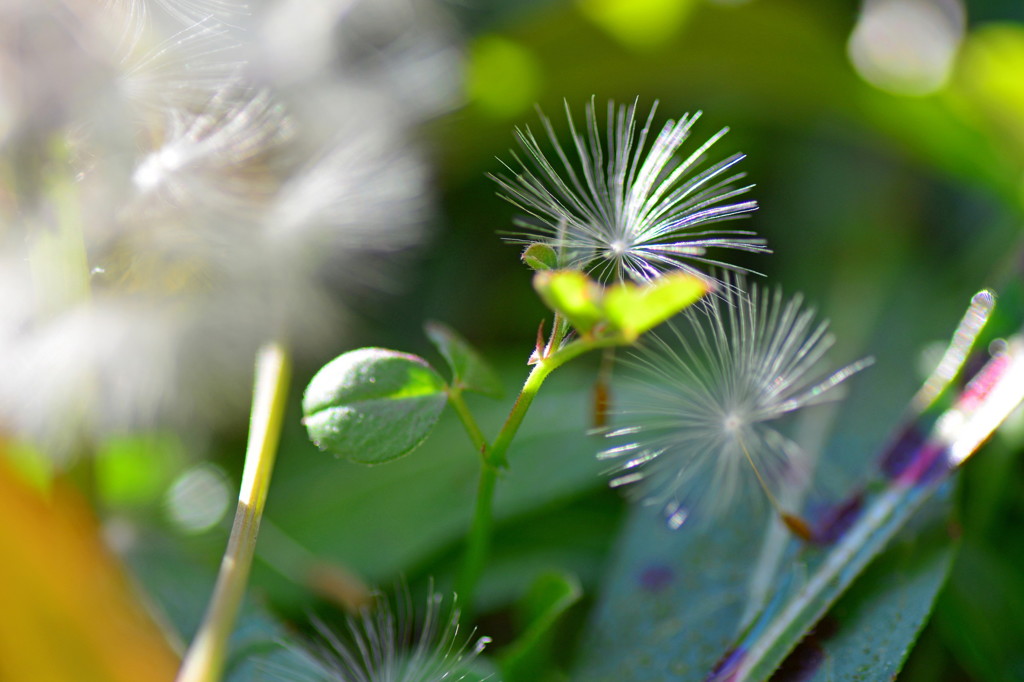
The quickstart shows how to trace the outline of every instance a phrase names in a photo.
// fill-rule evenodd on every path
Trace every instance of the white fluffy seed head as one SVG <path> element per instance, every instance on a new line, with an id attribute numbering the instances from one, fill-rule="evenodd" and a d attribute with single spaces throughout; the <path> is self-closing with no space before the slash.
<path id="1" fill-rule="evenodd" d="M 468 679 L 471 662 L 491 642 L 489 638 L 462 635 L 459 630 L 459 611 L 454 604 L 446 610 L 441 595 L 431 590 L 425 608 L 417 618 L 407 592 L 401 588 L 394 605 L 382 597 L 372 606 L 347 619 L 344 631 L 336 632 L 322 625 L 318 626 L 320 641 L 316 643 L 313 654 L 320 664 L 327 680 L 342 682 L 456 682 Z"/>
<path id="2" fill-rule="evenodd" d="M 199 441 L 226 420 L 245 415 L 254 349 L 266 339 L 284 339 L 298 357 L 338 342 L 349 303 L 393 285 L 391 262 L 419 242 L 429 203 L 427 180 L 412 130 L 424 110 L 403 107 L 394 90 L 370 79 L 356 79 L 334 58 L 318 63 L 314 73 L 284 88 L 259 68 L 268 49 L 257 30 L 285 0 L 254 4 L 251 17 L 244 0 L 70 0 L 58 3 L 0 0 L 0 35 L 19 39 L 0 42 L 0 141 L 22 160 L 3 159 L 18 177 L 0 188 L 0 405 L 0 431 L 31 442 L 65 462 L 116 434 L 158 428 L 181 428 Z M 275 27 L 297 51 L 306 37 L 292 25 Z M 384 54 L 373 63 L 385 72 L 395 67 Z M 427 73 L 416 72 L 420 87 L 434 90 Z M 419 29 L 406 17 L 398 33 Z M 295 2 L 310 10 L 317 2 Z"/>
<path id="3" fill-rule="evenodd" d="M 780 291 L 765 292 L 753 286 L 743 294 L 744 282 L 729 277 L 723 295 L 709 298 L 697 311 L 689 311 L 670 327 L 668 337 L 653 336 L 627 361 L 643 379 L 635 398 L 618 414 L 623 425 L 605 434 L 617 443 L 598 456 L 614 462 L 612 486 L 638 483 L 637 492 L 647 503 L 662 506 L 669 526 L 677 527 L 697 510 L 704 519 L 711 518 L 747 496 L 762 497 L 762 484 L 777 499 L 788 486 L 800 483 L 811 467 L 806 454 L 776 428 L 779 419 L 803 407 L 838 398 L 837 385 L 872 362 L 866 358 L 822 377 L 819 362 L 834 342 L 826 321 L 817 321 L 815 311 L 804 306 L 800 295 L 785 300 Z"/>
<path id="4" fill-rule="evenodd" d="M 682 151 L 700 112 L 667 122 L 649 144 L 657 103 L 643 122 L 636 118 L 636 101 L 628 105 L 608 104 L 606 133 L 600 131 L 593 99 L 586 107 L 585 130 L 578 130 L 567 103 L 565 107 L 573 145 L 568 152 L 559 144 L 553 125 L 542 113 L 541 121 L 553 151 L 545 152 L 529 127 L 515 132 L 525 157 L 513 153 L 514 164 L 506 166 L 510 174 L 493 176 L 504 198 L 530 215 L 518 223 L 523 230 L 510 239 L 521 243 L 544 242 L 558 251 L 562 267 L 587 270 L 604 281 L 623 280 L 647 281 L 666 271 L 680 269 L 696 274 L 709 267 L 743 270 L 718 259 L 719 250 L 768 253 L 764 240 L 750 232 L 716 225 L 729 219 L 745 217 L 757 208 L 755 201 L 738 199 L 752 187 L 738 184 L 745 176 L 733 168 L 744 158 L 742 153 L 708 164 L 708 151 L 728 130 L 722 129 L 689 155 Z"/>
<path id="5" fill-rule="evenodd" d="M 163 143 L 140 160 L 132 176 L 141 203 L 151 207 L 163 203 L 179 206 L 193 204 L 233 213 L 264 210 L 279 181 L 272 169 L 272 156 L 293 133 L 291 121 L 268 91 L 239 88 L 226 88 L 214 94 L 199 111 L 169 109 L 164 114 Z"/>

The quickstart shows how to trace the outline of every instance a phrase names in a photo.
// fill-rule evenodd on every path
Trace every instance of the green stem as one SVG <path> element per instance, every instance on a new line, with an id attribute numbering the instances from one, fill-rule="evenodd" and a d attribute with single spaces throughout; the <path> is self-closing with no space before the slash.
<path id="1" fill-rule="evenodd" d="M 290 357 L 282 345 L 271 343 L 261 348 L 257 357 L 249 435 L 236 515 L 211 599 L 201 624 L 186 654 L 175 682 L 215 682 L 221 679 L 228 651 L 228 642 L 244 596 L 279 440 L 290 377 Z"/>
<path id="2" fill-rule="evenodd" d="M 479 454 L 484 458 L 488 445 L 487 441 L 464 399 L 462 393 L 462 389 L 455 387 L 449 387 L 448 392 L 448 396 L 449 402 L 455 410 L 461 421 L 471 441 Z"/>
<path id="3" fill-rule="evenodd" d="M 470 438 L 481 450 L 483 457 L 472 523 L 467 541 L 467 547 L 455 590 L 460 601 L 463 618 L 467 620 L 472 616 L 476 586 L 487 558 L 493 527 L 493 497 L 499 469 L 507 467 L 507 451 L 539 389 L 549 374 L 563 364 L 592 349 L 619 345 L 625 342 L 620 335 L 606 337 L 581 339 L 572 342 L 541 359 L 534 365 L 503 426 L 489 448 L 460 395 L 452 403 L 470 434 Z"/>
<path id="4" fill-rule="evenodd" d="M 578 339 L 559 349 L 547 357 L 537 362 L 526 380 L 504 425 L 487 452 L 487 459 L 493 466 L 501 468 L 507 467 L 507 451 L 539 389 L 549 374 L 560 366 L 586 352 L 598 348 L 620 345 L 626 342 L 621 335 Z"/>
<path id="5" fill-rule="evenodd" d="M 456 589 L 462 618 L 466 621 L 472 617 L 474 608 L 475 590 L 487 559 L 493 527 L 493 497 L 499 470 L 485 461 L 481 467 L 471 528 L 467 540 L 466 550 L 456 585 Z"/>

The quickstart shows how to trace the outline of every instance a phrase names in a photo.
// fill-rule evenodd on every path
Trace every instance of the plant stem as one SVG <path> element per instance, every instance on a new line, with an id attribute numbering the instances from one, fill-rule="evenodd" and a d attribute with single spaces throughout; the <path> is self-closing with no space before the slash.
<path id="1" fill-rule="evenodd" d="M 460 388 L 454 387 L 450 387 L 448 391 L 448 398 L 450 403 L 455 410 L 461 421 L 470 439 L 480 456 L 484 458 L 488 445 L 486 439 L 483 434 L 464 399 Z"/>
<path id="2" fill-rule="evenodd" d="M 503 426 L 489 448 L 460 395 L 452 403 L 476 446 L 481 449 L 483 456 L 472 523 L 467 541 L 466 551 L 456 585 L 456 592 L 460 601 L 463 619 L 472 617 L 476 586 L 486 561 L 493 527 L 493 497 L 499 470 L 507 466 L 507 451 L 538 391 L 549 374 L 563 364 L 592 349 L 619 345 L 624 342 L 620 335 L 596 338 L 578 339 L 542 358 L 534 365 Z"/>
<path id="3" fill-rule="evenodd" d="M 249 434 L 237 509 L 232 529 L 211 598 L 202 622 L 186 654 L 175 682 L 215 682 L 221 678 L 227 655 L 229 639 L 244 596 L 279 440 L 290 377 L 290 357 L 282 345 L 270 343 L 261 348 L 257 356 Z"/>
<path id="4" fill-rule="evenodd" d="M 463 619 L 467 620 L 473 616 L 475 590 L 487 558 L 493 526 L 493 498 L 498 472 L 497 468 L 484 461 L 481 467 L 471 528 L 467 540 L 467 546 L 456 584 L 456 594 L 459 600 L 460 609 Z"/>
<path id="5" fill-rule="evenodd" d="M 559 349 L 547 357 L 539 360 L 534 366 L 514 404 L 501 430 L 487 451 L 487 459 L 495 467 L 503 468 L 507 466 L 507 451 L 539 389 L 549 374 L 560 366 L 586 352 L 598 348 L 622 345 L 625 340 L 619 335 L 578 339 Z"/>

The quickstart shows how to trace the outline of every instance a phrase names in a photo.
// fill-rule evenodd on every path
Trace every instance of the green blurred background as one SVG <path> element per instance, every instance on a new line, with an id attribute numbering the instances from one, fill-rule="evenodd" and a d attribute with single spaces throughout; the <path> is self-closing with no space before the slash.
<path id="1" fill-rule="evenodd" d="M 872 353 L 879 362 L 852 392 L 823 455 L 834 459 L 826 486 L 839 491 L 861 478 L 922 377 L 921 360 L 930 343 L 946 339 L 975 291 L 1019 278 L 1021 213 L 1024 206 L 1024 5 L 1018 0 L 857 2 L 842 0 L 577 0 L 467 0 L 447 6 L 466 37 L 465 102 L 423 130 L 440 200 L 430 242 L 393 281 L 394 292 L 362 302 L 361 323 L 342 349 L 370 344 L 417 352 L 441 366 L 422 332 L 422 320 L 440 319 L 460 331 L 499 365 L 510 399 L 523 376 L 538 322 L 546 316 L 514 247 L 496 234 L 509 228 L 516 211 L 498 197 L 486 174 L 501 171 L 500 159 L 510 160 L 513 126 L 539 127 L 535 103 L 565 132 L 564 98 L 579 117 L 588 98 L 660 102 L 657 123 L 698 109 L 704 112 L 694 137 L 702 141 L 723 126 L 732 128 L 715 153 L 741 152 L 760 207 L 748 226 L 767 238 L 774 255 L 745 257 L 741 262 L 791 292 L 801 291 L 834 323 L 837 362 Z M 309 569 L 323 560 L 385 585 L 401 576 L 420 588 L 428 575 L 447 588 L 470 511 L 476 462 L 455 420 L 447 415 L 428 445 L 401 462 L 371 469 L 329 460 L 306 443 L 295 406 L 285 434 L 253 582 L 256 600 L 297 619 L 311 606 Z M 492 567 L 480 588 L 485 630 L 499 641 L 510 628 L 508 609 L 538 575 L 551 568 L 577 574 L 588 596 L 569 616 L 581 622 L 600 580 L 626 505 L 607 488 L 593 454 L 600 446 L 586 432 L 594 359 L 554 376 L 525 426 L 498 494 L 499 530 Z M 963 476 L 955 517 L 962 544 L 949 581 L 901 680 L 1024 680 L 1024 478 L 1019 450 L 1023 428 L 1018 417 Z M 167 457 L 155 461 L 148 442 L 145 469 L 131 463 L 133 446 L 125 443 L 100 460 L 110 506 L 168 529 L 167 546 L 139 551 L 135 566 L 166 594 L 185 578 L 160 568 L 162 556 L 180 545 L 211 572 L 223 547 L 227 521 L 186 534 L 168 518 L 164 489 L 187 466 L 174 440 L 162 444 Z M 213 480 L 238 481 L 243 423 L 225 438 Z M 481 399 L 472 403 L 492 434 L 508 406 Z M 206 593 L 190 588 L 196 604 L 178 603 L 172 617 L 187 632 Z M 311 358 L 296 371 L 298 387 L 329 357 Z M 888 4 L 915 8 L 924 14 L 884 13 Z M 1021 309 L 1004 313 L 1019 324 Z"/>

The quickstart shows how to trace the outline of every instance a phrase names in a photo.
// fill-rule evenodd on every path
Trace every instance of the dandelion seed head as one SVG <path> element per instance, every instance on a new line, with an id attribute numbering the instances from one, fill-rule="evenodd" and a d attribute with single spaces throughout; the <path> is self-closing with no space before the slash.
<path id="1" fill-rule="evenodd" d="M 425 608 L 418 619 L 405 590 L 400 590 L 394 605 L 384 597 L 347 619 L 344 631 L 336 632 L 318 623 L 319 641 L 314 643 L 313 655 L 320 663 L 326 680 L 341 682 L 455 682 L 468 679 L 471 664 L 490 642 L 490 638 L 463 635 L 458 624 L 459 611 L 453 604 L 445 614 L 443 598 L 431 588 Z"/>
<path id="2" fill-rule="evenodd" d="M 605 134 L 600 129 L 593 99 L 586 107 L 583 131 L 578 128 L 567 103 L 566 112 L 572 144 L 567 150 L 560 145 L 552 122 L 541 113 L 541 124 L 553 151 L 547 153 L 530 127 L 515 130 L 523 156 L 513 153 L 513 164 L 506 164 L 507 173 L 491 176 L 500 187 L 500 195 L 529 216 L 516 222 L 523 231 L 510 237 L 510 241 L 521 243 L 545 242 L 559 253 L 561 267 L 586 270 L 606 281 L 630 280 L 647 281 L 666 271 L 680 269 L 696 274 L 709 267 L 743 270 L 719 259 L 718 251 L 768 253 L 764 240 L 749 231 L 717 226 L 722 222 L 747 216 L 757 208 L 755 201 L 740 199 L 753 186 L 741 184 L 745 175 L 734 168 L 745 157 L 738 153 L 718 162 L 708 162 L 708 151 L 728 131 L 724 128 L 687 156 L 683 148 L 700 113 L 668 121 L 651 140 L 657 103 L 643 122 L 636 117 L 637 102 L 618 106 L 609 101 Z"/>
<path id="3" fill-rule="evenodd" d="M 771 497 L 778 498 L 787 487 L 802 483 L 811 466 L 807 455 L 778 429 L 778 420 L 804 407 L 839 398 L 839 384 L 871 363 L 870 359 L 858 361 L 822 377 L 819 367 L 824 354 L 834 343 L 826 321 L 817 321 L 815 311 L 804 306 L 801 296 L 783 299 L 781 291 L 766 292 L 753 285 L 745 294 L 743 279 L 723 274 L 728 285 L 721 296 L 712 298 L 669 325 L 668 337 L 652 335 L 629 361 L 642 381 L 635 398 L 619 412 L 619 424 L 606 435 L 617 443 L 598 456 L 614 462 L 612 486 L 635 485 L 635 494 L 649 504 L 662 507 L 668 526 L 678 527 L 695 514 L 710 519 L 750 495 L 761 499 L 763 485 Z"/>

